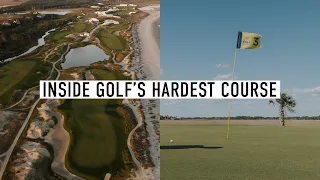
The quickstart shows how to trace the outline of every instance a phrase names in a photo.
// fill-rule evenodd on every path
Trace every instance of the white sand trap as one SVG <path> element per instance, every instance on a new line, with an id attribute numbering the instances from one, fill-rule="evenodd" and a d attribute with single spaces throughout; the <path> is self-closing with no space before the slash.
<path id="1" fill-rule="evenodd" d="M 54 152 L 54 159 L 51 165 L 52 170 L 56 173 L 71 180 L 83 180 L 83 178 L 77 176 L 71 173 L 66 169 L 65 164 L 65 157 L 69 146 L 70 140 L 70 136 L 68 132 L 64 129 L 64 116 L 58 112 L 51 112 L 58 120 L 58 122 L 54 128 L 50 131 L 46 137 L 45 141 L 50 144 L 52 145 Z M 56 101 L 58 102 L 57 106 L 59 104 L 57 99 Z"/>
<path id="2" fill-rule="evenodd" d="M 71 73 L 70 75 L 76 80 L 80 80 L 80 75 L 77 73 Z"/>
<path id="3" fill-rule="evenodd" d="M 135 177 L 128 178 L 131 180 L 154 180 L 153 170 L 152 168 L 148 168 L 146 169 L 142 169 L 142 175 L 138 174 L 140 173 L 135 173 Z"/>
<path id="4" fill-rule="evenodd" d="M 109 173 L 108 172 L 105 176 L 104 180 L 109 180 L 111 178 L 111 174 Z"/>

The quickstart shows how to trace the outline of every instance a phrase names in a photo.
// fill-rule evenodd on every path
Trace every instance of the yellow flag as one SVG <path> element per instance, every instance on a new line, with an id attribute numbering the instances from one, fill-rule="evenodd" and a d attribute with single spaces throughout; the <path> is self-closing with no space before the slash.
<path id="1" fill-rule="evenodd" d="M 260 41 L 262 37 L 260 34 L 245 32 L 238 32 L 237 48 L 238 49 L 253 49 L 260 48 Z"/>

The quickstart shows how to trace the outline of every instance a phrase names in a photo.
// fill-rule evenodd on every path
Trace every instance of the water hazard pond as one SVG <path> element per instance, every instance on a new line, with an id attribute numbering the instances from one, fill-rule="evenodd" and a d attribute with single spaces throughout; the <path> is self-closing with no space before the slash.
<path id="1" fill-rule="evenodd" d="M 109 58 L 109 56 L 105 54 L 103 50 L 99 48 L 95 45 L 88 45 L 88 46 L 72 49 L 70 51 L 66 56 L 66 58 L 65 62 L 61 64 L 61 66 L 63 69 L 67 69 L 73 67 L 88 66 L 93 63 L 95 62 L 102 61 Z"/>

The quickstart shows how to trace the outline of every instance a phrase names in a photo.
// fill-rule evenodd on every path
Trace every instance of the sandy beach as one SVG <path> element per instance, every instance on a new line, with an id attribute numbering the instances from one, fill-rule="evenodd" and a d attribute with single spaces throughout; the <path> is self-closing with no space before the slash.
<path id="1" fill-rule="evenodd" d="M 138 30 L 139 37 L 141 44 L 140 43 L 141 51 L 141 57 L 144 64 L 143 70 L 146 74 L 146 79 L 151 80 L 159 80 L 160 78 L 160 45 L 159 47 L 160 41 L 160 34 L 157 38 L 155 35 L 156 30 L 154 30 L 156 22 L 159 21 L 160 17 L 160 11 L 152 11 L 154 12 L 150 12 L 150 15 L 142 20 L 139 25 Z"/>
<path id="2" fill-rule="evenodd" d="M 159 80 L 160 78 L 160 30 L 159 26 L 160 20 L 160 11 L 152 11 L 149 16 L 142 20 L 139 26 L 138 32 L 140 39 L 142 51 L 141 52 L 142 63 L 144 64 L 143 70 L 146 74 L 146 80 Z M 145 116 L 145 121 L 147 124 L 147 128 L 149 135 L 150 149 L 150 153 L 152 157 L 153 162 L 155 166 L 153 170 L 154 179 L 160 180 L 160 150 L 159 143 L 160 139 L 158 133 L 159 129 L 160 111 L 160 101 L 158 100 L 153 101 L 147 100 L 142 100 L 141 102 Z"/>
<path id="3" fill-rule="evenodd" d="M 160 80 L 160 27 L 158 26 L 160 22 L 160 10 L 153 7 L 145 7 L 144 10 L 148 12 L 150 15 L 143 19 L 140 23 L 133 27 L 132 32 L 133 36 L 134 52 L 134 56 L 132 60 L 133 68 L 136 73 L 137 79 L 142 80 Z M 152 100 L 144 99 L 139 101 L 140 102 L 145 118 L 146 128 L 148 132 L 149 136 L 148 140 L 150 144 L 149 150 L 154 166 L 152 169 L 144 169 L 141 175 L 142 177 L 137 176 L 135 179 L 140 180 L 144 179 L 147 180 L 160 180 L 160 139 L 159 135 L 160 127 L 160 100 Z"/>

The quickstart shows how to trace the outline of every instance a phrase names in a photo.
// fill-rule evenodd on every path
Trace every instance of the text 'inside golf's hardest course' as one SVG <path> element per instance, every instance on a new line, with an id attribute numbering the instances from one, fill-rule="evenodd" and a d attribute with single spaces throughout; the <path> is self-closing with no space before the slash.
<path id="1" fill-rule="evenodd" d="M 70 99 L 119 99 L 126 98 L 133 99 L 137 98 L 142 99 L 257 99 L 280 98 L 280 81 L 40 81 L 40 98 L 45 99 L 55 99 L 59 98 Z"/>

